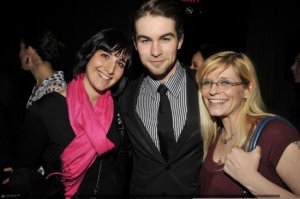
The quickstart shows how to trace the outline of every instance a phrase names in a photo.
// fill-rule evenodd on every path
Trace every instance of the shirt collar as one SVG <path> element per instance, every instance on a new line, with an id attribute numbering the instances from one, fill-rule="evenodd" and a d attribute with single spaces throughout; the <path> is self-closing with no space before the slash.
<path id="1" fill-rule="evenodd" d="M 181 87 L 183 79 L 184 81 L 185 71 L 179 62 L 178 60 L 176 64 L 176 69 L 175 71 L 166 82 L 165 84 L 169 91 L 172 95 L 176 96 L 179 94 Z M 150 95 L 156 95 L 157 91 L 158 86 L 159 88 L 160 82 L 156 80 L 155 80 L 148 75 L 145 79 L 145 82 L 149 89 L 148 91 L 152 94 Z"/>

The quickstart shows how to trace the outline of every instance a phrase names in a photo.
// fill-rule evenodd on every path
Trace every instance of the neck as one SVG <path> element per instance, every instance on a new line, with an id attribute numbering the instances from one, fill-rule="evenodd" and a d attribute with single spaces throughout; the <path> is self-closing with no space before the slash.
<path id="1" fill-rule="evenodd" d="M 36 81 L 36 87 L 40 86 L 40 85 L 43 81 L 51 76 L 54 72 L 50 64 L 44 63 L 38 65 L 33 69 L 35 70 L 31 71 Z"/>
<path id="2" fill-rule="evenodd" d="M 83 81 L 84 89 L 86 90 L 87 94 L 89 97 L 91 103 L 93 107 L 94 107 L 100 95 L 100 93 L 95 90 L 91 85 L 85 75 Z"/>
<path id="3" fill-rule="evenodd" d="M 235 138 L 236 132 L 233 132 L 229 133 L 231 135 L 228 136 L 227 137 L 224 129 L 223 128 L 221 134 L 220 139 L 223 144 L 228 144 L 226 143 L 230 142 Z M 228 135 L 228 132 L 227 134 Z"/>
<path id="4" fill-rule="evenodd" d="M 222 118 L 223 129 L 222 129 L 220 137 L 220 141 L 224 144 L 228 144 L 228 143 L 232 144 L 236 139 L 237 133 L 237 131 L 235 123 L 236 120 L 231 117 L 226 117 Z"/>
<path id="5" fill-rule="evenodd" d="M 231 118 L 225 117 L 227 118 L 222 118 L 223 129 L 222 130 L 223 137 L 228 138 L 230 136 L 231 136 L 232 133 L 236 133 L 237 129 L 236 129 L 234 124 L 235 124 L 234 120 L 229 119 Z"/>

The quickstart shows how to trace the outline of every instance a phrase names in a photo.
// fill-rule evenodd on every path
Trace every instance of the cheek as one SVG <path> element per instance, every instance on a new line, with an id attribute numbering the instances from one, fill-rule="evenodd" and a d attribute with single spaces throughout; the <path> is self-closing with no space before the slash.
<path id="1" fill-rule="evenodd" d="M 94 66 L 93 61 L 93 59 L 91 59 L 86 63 L 85 72 L 92 71 L 93 69 L 93 64 Z"/>
<path id="2" fill-rule="evenodd" d="M 122 68 L 117 68 L 114 73 L 114 76 L 117 81 L 120 80 L 124 73 L 124 68 L 120 69 Z"/>
<path id="3" fill-rule="evenodd" d="M 24 59 L 25 54 L 22 50 L 21 52 L 20 50 L 19 55 L 20 60 Z"/>
<path id="4" fill-rule="evenodd" d="M 204 105 L 208 108 L 209 107 L 209 103 L 207 99 L 204 98 L 203 102 L 204 100 Z"/>
<path id="5" fill-rule="evenodd" d="M 204 104 L 204 105 L 208 106 L 209 101 L 208 100 L 205 96 L 208 95 L 206 93 L 202 93 L 202 97 Z"/>
<path id="6" fill-rule="evenodd" d="M 150 50 L 149 51 L 150 48 L 146 45 L 138 45 L 136 49 L 138 52 L 140 56 L 147 55 L 148 54 Z"/>
<path id="7" fill-rule="evenodd" d="M 242 107 L 245 100 L 244 101 L 245 95 L 245 93 L 244 92 L 240 92 L 239 94 L 234 97 L 233 97 L 232 101 L 232 105 L 230 105 L 234 108 L 232 109 L 240 109 Z"/>
<path id="8" fill-rule="evenodd" d="M 237 96 L 238 97 L 236 97 L 238 101 L 243 101 L 244 99 L 247 95 L 248 91 L 243 89 L 244 90 L 240 90 L 240 93 L 239 91 Z"/>
<path id="9" fill-rule="evenodd" d="M 163 48 L 163 51 L 173 55 L 176 55 L 177 51 L 177 47 L 176 44 L 171 44 L 173 45 L 168 45 Z"/>

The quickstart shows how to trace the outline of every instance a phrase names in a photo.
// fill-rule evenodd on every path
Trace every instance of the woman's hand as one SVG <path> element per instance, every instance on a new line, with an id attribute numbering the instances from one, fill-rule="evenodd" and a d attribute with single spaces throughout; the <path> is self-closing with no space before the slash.
<path id="1" fill-rule="evenodd" d="M 258 172 L 258 168 L 261 156 L 261 150 L 259 146 L 257 146 L 254 150 L 250 152 L 246 152 L 242 149 L 237 147 L 232 148 L 232 151 L 227 154 L 227 156 L 224 167 L 224 171 L 228 174 L 233 178 L 245 186 L 249 177 L 251 178 L 254 174 Z"/>

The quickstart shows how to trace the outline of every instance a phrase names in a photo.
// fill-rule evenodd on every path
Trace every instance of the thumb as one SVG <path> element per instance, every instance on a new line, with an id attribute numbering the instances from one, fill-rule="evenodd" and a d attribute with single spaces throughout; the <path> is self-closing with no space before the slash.
<path id="1" fill-rule="evenodd" d="M 261 155 L 261 147 L 260 146 L 256 146 L 254 150 L 249 153 L 253 156 L 251 157 L 258 158 L 259 159 Z"/>
<path id="2" fill-rule="evenodd" d="M 251 152 L 255 153 L 259 153 L 260 155 L 261 151 L 261 147 L 260 146 L 256 146 L 254 150 Z"/>
<path id="3" fill-rule="evenodd" d="M 260 146 L 256 146 L 254 150 L 250 152 L 251 158 L 254 163 L 255 161 L 255 167 L 257 171 L 258 169 L 261 156 L 261 148 Z"/>

